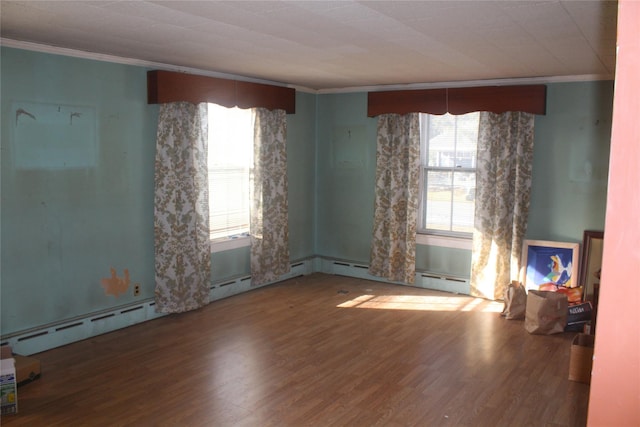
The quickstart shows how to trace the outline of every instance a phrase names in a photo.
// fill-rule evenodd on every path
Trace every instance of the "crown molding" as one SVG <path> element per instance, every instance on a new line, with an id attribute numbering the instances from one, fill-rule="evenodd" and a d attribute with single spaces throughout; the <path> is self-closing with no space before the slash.
<path id="1" fill-rule="evenodd" d="M 437 89 L 450 88 L 462 88 L 488 86 L 506 86 L 535 85 L 551 83 L 562 83 L 592 81 L 614 80 L 613 75 L 602 75 L 593 74 L 589 75 L 574 75 L 560 76 L 495 79 L 464 81 L 453 81 L 443 82 L 384 85 L 352 87 L 333 89 L 320 89 L 315 92 L 321 94 L 360 92 L 396 91 L 403 90 Z"/>
<path id="2" fill-rule="evenodd" d="M 210 77 L 221 78 L 263 84 L 292 88 L 304 92 L 316 93 L 315 90 L 263 79 L 254 78 L 233 74 L 210 71 L 194 68 L 124 57 L 66 48 L 55 46 L 4 38 L 0 38 L 0 45 L 8 47 L 38 52 L 72 57 L 141 67 L 161 70 L 179 72 Z"/>
<path id="3" fill-rule="evenodd" d="M 4 38 L 0 38 L 0 46 L 93 60 L 171 71 L 228 79 L 293 88 L 297 91 L 314 94 L 329 94 L 402 90 L 429 89 L 486 86 L 522 85 L 556 83 L 614 80 L 614 74 L 601 74 L 555 76 L 495 79 L 403 84 L 346 87 L 342 88 L 315 89 L 278 82 L 239 75 L 210 71 L 194 68 L 98 53 Z"/>

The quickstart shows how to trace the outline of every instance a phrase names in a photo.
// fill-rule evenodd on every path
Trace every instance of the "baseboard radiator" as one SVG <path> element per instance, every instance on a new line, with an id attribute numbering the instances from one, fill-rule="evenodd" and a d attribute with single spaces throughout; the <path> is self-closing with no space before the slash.
<path id="1" fill-rule="evenodd" d="M 411 286 L 454 293 L 461 294 L 469 294 L 470 290 L 469 279 L 436 273 L 421 271 L 417 271 L 415 277 L 415 282 Z M 348 261 L 327 259 L 320 259 L 321 266 L 319 270 L 325 273 L 353 277 L 402 285 L 406 285 L 405 283 L 397 282 L 392 282 L 376 276 L 371 275 L 368 271 L 368 265 Z"/>
<path id="2" fill-rule="evenodd" d="M 422 272 L 418 272 L 416 275 L 416 284 L 423 288 L 437 290 L 459 294 L 470 295 L 470 288 L 469 279 L 449 276 L 436 273 Z"/>
<path id="3" fill-rule="evenodd" d="M 64 321 L 58 322 L 3 336 L 0 340 L 0 345 L 10 345 L 15 353 L 27 356 L 50 349 L 75 342 L 161 317 L 167 315 L 155 311 L 155 302 L 152 298 L 115 308 L 89 314 Z M 212 284 L 210 291 L 210 302 L 251 290 L 257 288 L 251 286 L 251 276 L 244 276 Z M 290 272 L 282 276 L 273 283 L 299 276 L 313 273 L 313 259 L 309 259 L 292 263 Z M 271 283 L 259 286 L 267 286 Z"/>

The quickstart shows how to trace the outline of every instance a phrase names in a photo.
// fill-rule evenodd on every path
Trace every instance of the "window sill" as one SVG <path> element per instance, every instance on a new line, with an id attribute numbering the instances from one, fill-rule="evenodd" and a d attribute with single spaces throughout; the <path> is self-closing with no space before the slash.
<path id="1" fill-rule="evenodd" d="M 233 236 L 220 238 L 210 241 L 211 253 L 221 252 L 233 249 L 250 246 L 250 237 L 247 235 L 241 235 L 237 236 Z"/>
<path id="2" fill-rule="evenodd" d="M 423 245 L 444 247 L 462 249 L 468 250 L 472 250 L 472 238 L 462 238 L 456 237 L 442 236 L 427 234 L 417 234 L 416 239 L 416 243 Z"/>

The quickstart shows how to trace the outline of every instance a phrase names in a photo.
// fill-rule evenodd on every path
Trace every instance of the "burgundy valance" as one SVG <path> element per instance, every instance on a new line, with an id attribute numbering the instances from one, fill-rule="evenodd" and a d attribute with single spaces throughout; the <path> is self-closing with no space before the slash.
<path id="1" fill-rule="evenodd" d="M 289 114 L 295 114 L 295 89 L 285 87 L 204 76 L 160 70 L 154 70 L 147 73 L 148 104 L 154 104 L 184 101 L 194 103 L 209 102 L 218 104 L 227 107 L 253 108 L 260 107 L 272 110 L 277 109 L 283 109 Z"/>
<path id="2" fill-rule="evenodd" d="M 457 114 L 463 114 L 475 111 L 488 111 L 496 113 L 502 113 L 508 111 L 520 111 L 543 115 L 546 113 L 546 85 L 526 85 L 524 86 L 493 86 L 415 90 L 407 90 L 372 92 L 368 92 L 368 116 L 373 117 L 380 114 L 391 113 L 403 114 L 418 112 L 441 115 L 446 113 Z"/>

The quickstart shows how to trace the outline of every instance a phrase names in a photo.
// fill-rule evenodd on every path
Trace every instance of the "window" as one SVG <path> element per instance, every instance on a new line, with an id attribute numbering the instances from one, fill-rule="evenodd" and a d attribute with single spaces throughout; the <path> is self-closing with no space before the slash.
<path id="1" fill-rule="evenodd" d="M 477 141 L 479 121 L 479 112 L 462 115 L 437 115 L 421 114 L 421 150 L 423 175 L 418 227 L 420 232 L 462 237 L 470 237 L 474 224 L 476 160 Z"/>
<path id="2" fill-rule="evenodd" d="M 210 239 L 217 239 L 249 232 L 250 192 L 250 175 L 253 164 L 253 118 L 251 109 L 228 108 L 213 104 L 208 104 L 208 162 L 209 184 Z"/>

